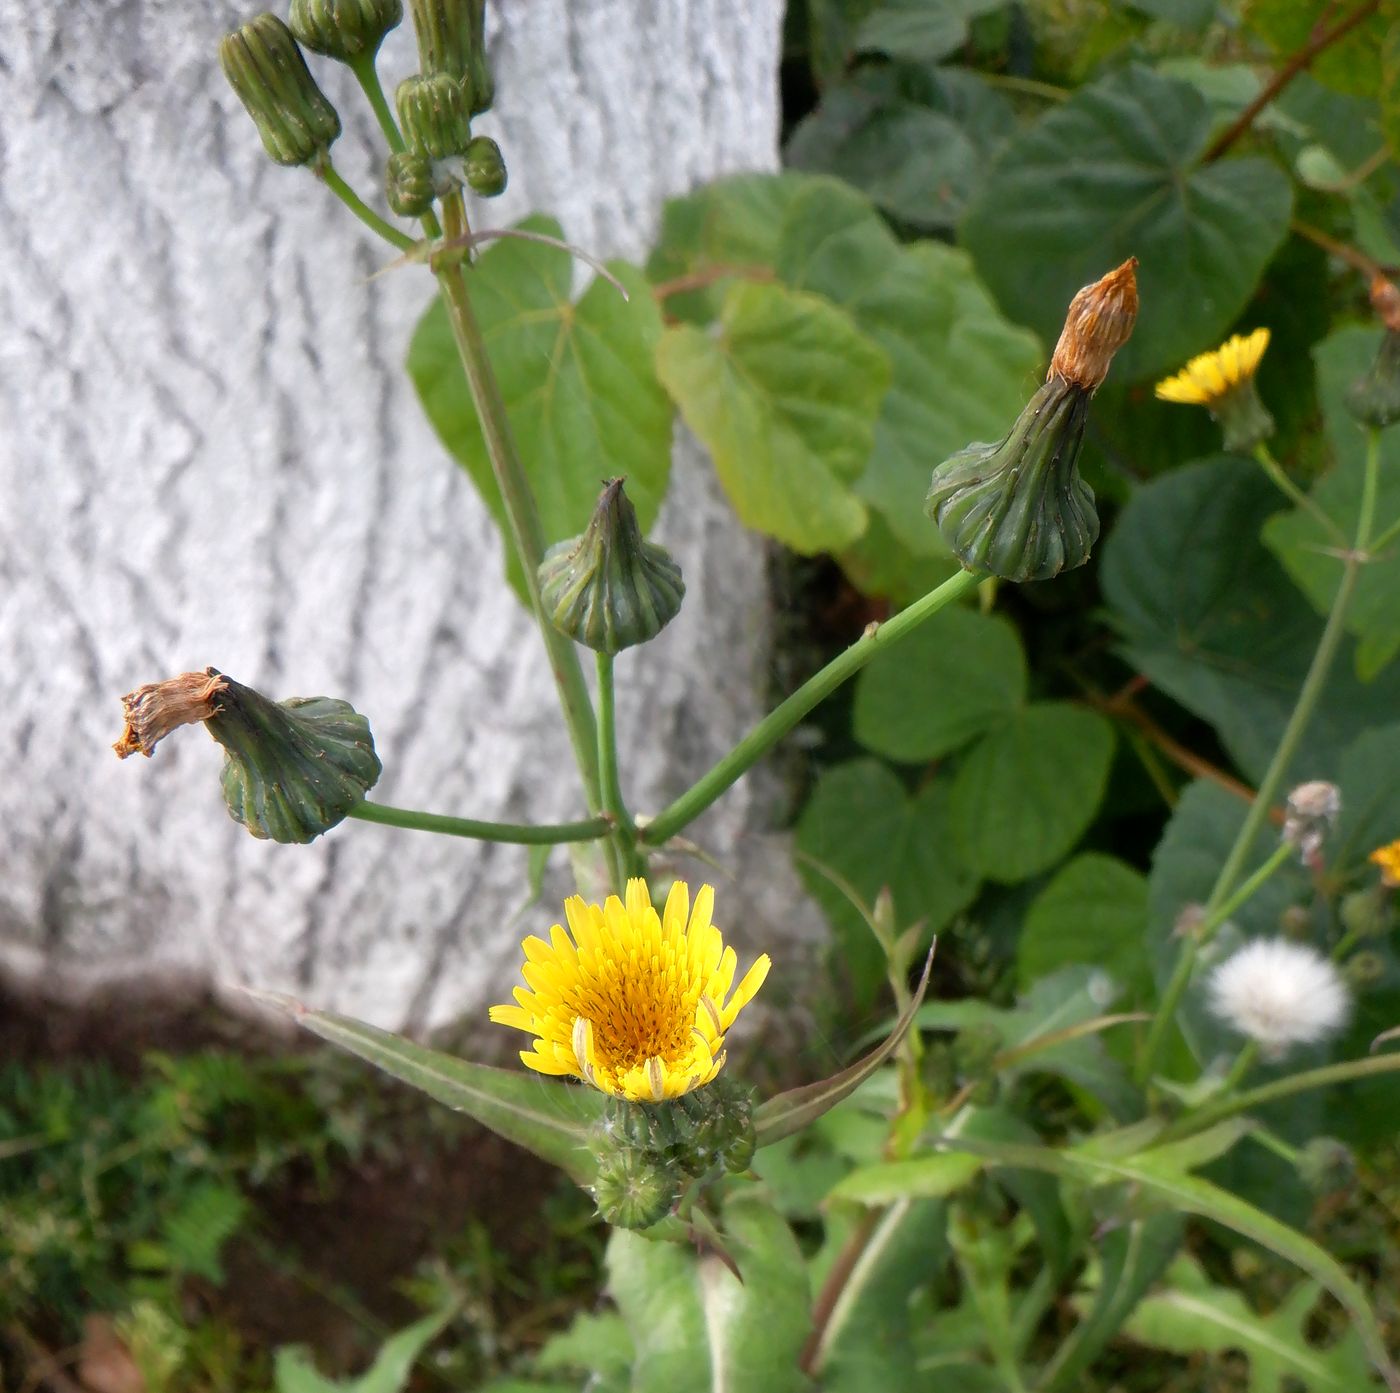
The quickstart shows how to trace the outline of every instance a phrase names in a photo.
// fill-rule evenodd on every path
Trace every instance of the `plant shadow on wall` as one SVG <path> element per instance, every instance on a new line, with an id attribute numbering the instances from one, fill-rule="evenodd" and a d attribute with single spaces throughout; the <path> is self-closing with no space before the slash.
<path id="1" fill-rule="evenodd" d="M 297 0 L 288 21 L 262 14 L 224 40 L 222 63 L 275 161 L 308 169 L 437 293 L 410 346 L 409 370 L 429 418 L 504 530 L 508 585 L 536 619 L 579 770 L 578 820 L 541 828 L 368 801 L 381 767 L 366 719 L 340 698 L 271 700 L 210 667 L 131 692 L 119 754 L 146 753 L 181 725 L 203 723 L 223 747 L 227 808 L 254 836 L 305 843 L 348 818 L 440 834 L 569 849 L 579 889 L 549 933 L 524 938 L 522 981 L 491 1018 L 526 1035 L 522 1069 L 497 1070 L 269 993 L 262 997 L 311 1031 L 538 1154 L 578 1184 L 608 1225 L 605 1306 L 580 1317 L 496 1388 L 1056 1390 L 1084 1386 L 1400 1388 L 1393 1284 L 1400 1001 L 1392 896 L 1400 873 L 1400 623 L 1394 603 L 1400 552 L 1400 237 L 1389 7 L 1159 0 L 1121 7 L 810 0 L 791 12 L 790 54 L 816 104 L 791 134 L 788 173 L 727 178 L 669 203 L 648 265 L 607 264 L 575 300 L 573 249 L 550 219 L 473 230 L 464 195 L 504 188 L 503 153 L 471 125 L 491 101 L 480 0 L 412 0 L 422 70 L 386 101 L 374 63 L 397 0 Z M 684 578 L 646 533 L 666 492 L 675 417 L 703 441 L 738 519 L 799 557 L 827 558 L 868 601 L 871 619 L 668 807 L 643 817 L 627 802 L 613 672 L 682 610 Z M 760 1100 L 726 1055 L 730 1028 L 781 962 L 741 964 L 718 926 L 743 919 L 743 905 L 677 875 L 693 820 L 836 692 L 819 718 L 835 738 L 795 824 L 799 868 L 832 920 L 832 1025 L 892 1014 L 834 1075 Z M 301 50 L 350 65 L 384 135 L 387 219 L 335 169 L 337 121 Z M 436 1331 L 431 1315 L 380 1356 L 402 1379 Z"/>

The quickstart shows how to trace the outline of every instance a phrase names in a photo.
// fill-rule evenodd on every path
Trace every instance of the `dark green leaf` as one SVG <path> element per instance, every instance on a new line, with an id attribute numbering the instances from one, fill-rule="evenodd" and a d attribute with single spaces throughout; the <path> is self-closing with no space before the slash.
<path id="1" fill-rule="evenodd" d="M 1288 227 L 1292 191 L 1284 173 L 1257 156 L 1199 164 L 1211 127 L 1210 110 L 1198 90 L 1136 65 L 1112 73 L 1046 114 L 1004 147 L 963 222 L 962 237 L 1004 309 L 1051 341 L 1057 336 L 1071 295 L 1132 255 L 1138 256 L 1142 311 L 1135 333 L 1113 365 L 1117 381 L 1134 381 L 1162 374 L 1215 342 L 1239 315 Z"/>
<path id="2" fill-rule="evenodd" d="M 720 479 L 742 522 L 805 554 L 838 549 L 854 541 L 865 527 L 865 509 L 849 487 L 865 469 L 873 443 L 875 420 L 890 380 L 886 354 L 855 327 L 850 317 L 824 300 L 776 285 L 747 283 L 733 286 L 724 300 L 719 338 L 687 325 L 666 330 L 658 347 L 657 370 L 690 426 L 712 452 Z"/>
<path id="3" fill-rule="evenodd" d="M 1130 1000 L 1143 1000 L 1150 985 L 1150 971 L 1144 943 L 1147 923 L 1147 881 L 1140 873 L 1116 858 L 1095 852 L 1079 855 L 1062 867 L 1030 906 L 1017 947 L 1018 976 L 1023 986 L 1069 963 L 1099 964 L 1128 989 Z"/>
<path id="4" fill-rule="evenodd" d="M 972 73 L 954 70 L 891 67 L 864 68 L 846 83 L 826 90 L 820 107 L 800 124 L 788 142 L 784 156 L 792 167 L 835 175 L 858 188 L 895 217 L 924 228 L 943 229 L 954 226 L 984 173 L 993 152 L 1016 127 L 1009 102 Z"/>
<path id="5" fill-rule="evenodd" d="M 953 785 L 951 810 L 962 858 L 980 877 L 1011 884 L 1047 869 L 1070 851 L 1088 826 L 1103 797 L 1114 745 L 1113 729 L 1101 715 L 1068 704 L 1042 703 L 1023 708 L 986 735 L 963 760 Z"/>
<path id="6" fill-rule="evenodd" d="M 933 780 L 911 799 L 889 768 L 870 758 L 835 766 L 822 775 L 802 815 L 796 835 L 799 850 L 846 879 L 867 904 L 872 904 L 882 888 L 889 887 L 893 896 L 896 924 L 902 929 L 922 920 L 928 933 L 936 932 L 973 899 L 978 884 L 955 854 L 947 781 Z M 886 975 L 883 955 L 860 915 L 825 877 L 799 862 L 802 877 L 838 932 L 845 976 L 859 1000 L 869 1000 Z"/>
<path id="7" fill-rule="evenodd" d="M 1184 1227 L 1179 1214 L 1164 1213 L 1145 1218 L 1132 1218 L 1104 1234 L 1099 1250 L 1100 1276 L 1091 1307 L 1042 1372 L 1041 1393 L 1063 1393 L 1074 1388 L 1108 1342 L 1117 1335 L 1127 1317 L 1164 1270 L 1180 1244 Z"/>
<path id="8" fill-rule="evenodd" d="M 857 739 L 870 750 L 895 760 L 919 763 L 948 753 L 1009 718 L 1025 701 L 1027 679 L 1024 656 L 1017 631 L 1007 620 L 959 607 L 947 607 L 912 633 L 896 647 L 877 656 L 857 678 L 854 703 L 854 728 Z"/>
<path id="9" fill-rule="evenodd" d="M 1355 538 L 1365 470 L 1366 434 L 1345 406 L 1346 389 L 1372 366 L 1382 331 L 1348 327 L 1335 332 L 1315 349 L 1319 389 L 1327 435 L 1336 463 L 1311 492 L 1314 500 L 1338 525 L 1347 541 Z M 1347 618 L 1348 629 L 1359 638 L 1355 661 L 1363 679 L 1373 677 L 1400 649 L 1400 548 L 1390 547 L 1385 555 L 1362 567 Z M 1327 613 L 1344 571 L 1334 541 L 1310 513 L 1300 509 L 1271 519 L 1263 532 L 1265 541 L 1320 613 Z M 1387 430 L 1380 434 L 1379 478 L 1373 536 L 1400 517 L 1400 433 Z"/>
<path id="10" fill-rule="evenodd" d="M 966 41 L 968 20 L 1000 8 L 1007 0 L 905 0 L 882 0 L 858 28 L 856 40 L 857 47 L 879 51 L 895 57 L 923 61 L 935 61 L 951 53 Z"/>
<path id="11" fill-rule="evenodd" d="M 1112 621 L 1123 636 L 1126 659 L 1157 686 L 1215 726 L 1225 746 L 1250 779 L 1260 778 L 1278 743 L 1321 635 L 1322 625 L 1257 537 L 1265 519 L 1280 508 L 1282 497 L 1251 461 L 1221 457 L 1181 468 L 1140 489 L 1121 516 L 1104 550 L 1101 581 Z M 1335 777 L 1340 753 L 1363 728 L 1390 719 L 1400 706 L 1400 670 L 1392 669 L 1364 686 L 1350 673 L 1351 653 L 1343 653 L 1314 715 L 1291 778 Z"/>
<path id="12" fill-rule="evenodd" d="M 639 270 L 617 262 L 609 268 L 632 292 L 626 300 L 602 278 L 596 279 L 575 305 L 570 294 L 574 263 L 568 252 L 526 241 L 502 239 L 482 255 L 466 279 L 525 468 L 537 498 L 547 544 L 581 533 L 592 513 L 603 478 L 622 474 L 644 529 L 653 522 L 668 483 L 672 432 L 671 406 L 656 377 L 654 355 L 661 332 L 660 312 Z M 451 453 L 464 466 L 506 536 L 504 510 L 443 304 L 436 300 L 421 320 L 409 350 L 408 369 L 430 421 Z M 520 594 L 520 576 L 513 550 L 507 543 L 507 574 Z M 535 218 L 522 226 L 558 236 L 557 223 Z"/>
<path id="13" fill-rule="evenodd" d="M 785 281 L 833 300 L 888 354 L 895 374 L 877 425 L 873 458 L 856 491 L 882 514 L 900 543 L 914 554 L 946 556 L 946 548 L 922 510 L 933 466 L 974 439 L 995 440 L 1005 434 L 1033 389 L 1040 349 L 1032 337 L 1003 320 L 963 254 L 931 241 L 901 247 L 866 200 L 831 180 L 809 179 L 787 208 L 775 264 Z M 959 384 L 955 392 L 941 387 L 950 381 Z"/>

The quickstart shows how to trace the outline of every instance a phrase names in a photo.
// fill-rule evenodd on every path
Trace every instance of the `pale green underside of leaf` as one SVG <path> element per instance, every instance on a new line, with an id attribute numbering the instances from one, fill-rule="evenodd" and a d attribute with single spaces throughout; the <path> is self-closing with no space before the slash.
<path id="1" fill-rule="evenodd" d="M 890 381 L 886 354 L 857 329 L 850 317 L 825 300 L 774 284 L 735 284 L 724 297 L 718 337 L 686 325 L 666 330 L 659 344 L 656 368 L 689 426 L 709 449 L 722 483 L 741 521 L 804 554 L 842 549 L 865 530 L 865 510 L 850 488 L 869 462 L 877 413 Z"/>

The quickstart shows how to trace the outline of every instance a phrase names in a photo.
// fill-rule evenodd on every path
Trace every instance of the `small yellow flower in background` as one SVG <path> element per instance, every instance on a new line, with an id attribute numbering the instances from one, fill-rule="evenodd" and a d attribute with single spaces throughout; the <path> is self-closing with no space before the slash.
<path id="1" fill-rule="evenodd" d="M 1159 383 L 1154 391 L 1158 399 L 1183 404 L 1212 406 L 1247 380 L 1253 378 L 1269 342 L 1270 330 L 1260 327 L 1247 336 L 1234 335 L 1217 349 L 1203 353 L 1190 360 L 1181 372 Z"/>
<path id="2" fill-rule="evenodd" d="M 1375 850 L 1369 855 L 1369 860 L 1380 868 L 1382 884 L 1392 887 L 1400 887 L 1400 838 Z"/>
<path id="3" fill-rule="evenodd" d="M 532 1048 L 520 1056 L 525 1065 L 541 1073 L 578 1077 L 606 1093 L 633 1101 L 658 1102 L 685 1094 L 712 1081 L 724 1064 L 724 1038 L 740 1011 L 760 989 L 772 963 L 764 953 L 734 988 L 737 956 L 712 923 L 713 888 L 701 886 L 692 911 L 687 884 L 673 884 L 661 916 L 652 906 L 645 880 L 629 880 L 625 903 L 612 895 L 601 908 L 573 896 L 564 903 L 569 932 L 555 924 L 548 943 L 534 935 L 523 940 L 525 988 L 515 988 L 516 1004 L 491 1007 L 490 1020 L 537 1036 Z"/>
<path id="4" fill-rule="evenodd" d="M 1271 337 L 1268 328 L 1260 328 L 1247 335 L 1234 335 L 1217 349 L 1193 357 L 1179 373 L 1157 384 L 1155 394 L 1159 400 L 1207 407 L 1223 429 L 1226 450 L 1248 451 L 1273 434 L 1273 420 L 1258 398 L 1253 379 Z"/>

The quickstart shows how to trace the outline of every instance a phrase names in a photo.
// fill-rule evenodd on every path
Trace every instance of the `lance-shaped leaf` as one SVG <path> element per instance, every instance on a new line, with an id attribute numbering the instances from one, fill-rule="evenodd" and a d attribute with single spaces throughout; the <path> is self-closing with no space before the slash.
<path id="1" fill-rule="evenodd" d="M 1109 1341 L 1115 1336 L 1134 1307 L 1161 1274 L 1180 1245 L 1184 1226 L 1179 1214 L 1161 1213 L 1132 1220 L 1106 1233 L 1100 1246 L 1101 1278 L 1091 1307 L 1043 1370 L 1039 1387 L 1042 1393 L 1060 1393 L 1073 1387 Z"/>
<path id="2" fill-rule="evenodd" d="M 1169 1164 L 1170 1158 L 1155 1158 L 1148 1154 L 1124 1160 L 1096 1155 L 1082 1147 L 1060 1150 L 1037 1145 L 998 1142 L 958 1135 L 944 1139 L 948 1146 L 973 1152 L 993 1164 L 1041 1169 L 1090 1185 L 1124 1182 L 1139 1187 L 1146 1196 L 1180 1213 L 1195 1215 L 1215 1222 L 1259 1244 L 1302 1270 L 1328 1290 L 1344 1308 L 1373 1363 L 1393 1385 L 1400 1387 L 1400 1376 L 1390 1363 L 1384 1338 L 1364 1291 L 1326 1251 L 1309 1238 L 1229 1192 Z"/>
<path id="3" fill-rule="evenodd" d="M 300 1026 L 475 1120 L 565 1171 L 578 1185 L 587 1186 L 596 1166 L 587 1144 L 589 1128 L 602 1120 L 605 1095 L 593 1090 L 550 1081 L 519 1071 L 510 1071 L 459 1059 L 351 1018 L 310 1009 L 288 996 L 269 992 L 249 992 L 253 998 L 286 1013 Z"/>
<path id="4" fill-rule="evenodd" d="M 921 979 L 909 1005 L 886 1040 L 859 1061 L 827 1079 L 784 1092 L 766 1101 L 755 1111 L 754 1118 L 758 1147 L 763 1147 L 798 1132 L 846 1098 L 893 1054 L 910 1028 L 921 1003 L 930 978 L 936 943 L 929 952 Z"/>

